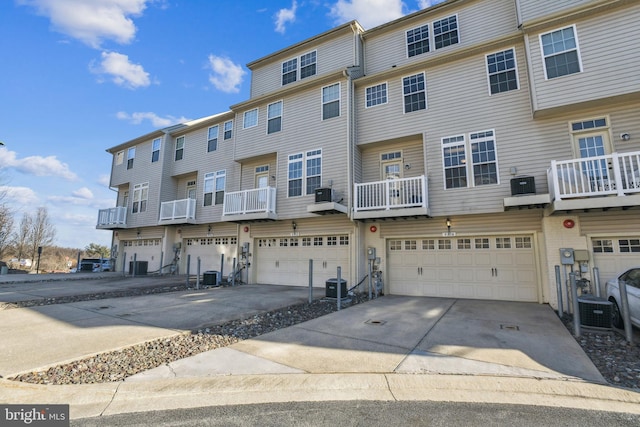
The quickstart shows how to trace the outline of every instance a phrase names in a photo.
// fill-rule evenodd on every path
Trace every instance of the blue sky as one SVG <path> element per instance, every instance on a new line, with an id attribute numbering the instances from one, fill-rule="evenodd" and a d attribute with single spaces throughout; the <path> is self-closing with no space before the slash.
<path id="1" fill-rule="evenodd" d="M 0 188 L 5 194 L 3 201 L 14 208 L 17 223 L 24 212 L 33 212 L 39 207 L 45 206 L 56 229 L 55 245 L 82 249 L 91 242 L 110 246 L 111 232 L 95 229 L 98 210 L 115 206 L 116 193 L 107 187 L 112 160 L 106 149 L 147 133 L 179 122 L 227 111 L 229 106 L 248 99 L 250 76 L 245 64 L 354 19 L 369 29 L 441 1 L 413 0 L 8 0 L 0 1 L 0 48 L 3 58 L 0 74 L 0 139 L 5 145 L 0 148 Z"/>

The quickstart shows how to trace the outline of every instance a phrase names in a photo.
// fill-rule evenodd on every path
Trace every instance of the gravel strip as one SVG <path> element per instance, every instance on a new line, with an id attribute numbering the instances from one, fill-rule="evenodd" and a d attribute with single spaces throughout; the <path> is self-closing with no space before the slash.
<path id="1" fill-rule="evenodd" d="M 8 379 L 39 384 L 82 384 L 121 381 L 130 376 L 187 357 L 235 343 L 328 314 L 336 310 L 335 301 L 317 300 L 310 304 L 304 303 L 230 322 L 167 338 L 159 339 L 120 350 L 104 353 L 63 365 L 56 366 L 43 371 L 32 372 Z M 582 327 L 580 337 L 574 337 L 609 384 L 640 392 L 640 343 L 628 344 L 620 331 L 591 329 Z M 132 289 L 94 294 L 25 301 L 3 305 L 0 309 L 36 306 L 120 297 L 180 291 L 194 288 L 183 285 L 164 287 Z M 343 304 L 343 309 L 369 300 L 365 294 L 354 294 L 349 303 Z M 573 337 L 573 324 L 570 316 L 565 315 L 561 320 Z"/>

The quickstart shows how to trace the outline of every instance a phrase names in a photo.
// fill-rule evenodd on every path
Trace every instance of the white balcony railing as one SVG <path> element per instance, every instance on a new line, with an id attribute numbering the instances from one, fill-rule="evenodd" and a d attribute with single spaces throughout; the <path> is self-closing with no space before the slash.
<path id="1" fill-rule="evenodd" d="M 547 173 L 550 193 L 553 199 L 558 200 L 572 198 L 613 195 L 624 196 L 629 194 L 640 193 L 640 151 L 627 153 L 614 153 L 607 155 L 561 161 L 553 161 Z"/>
<path id="2" fill-rule="evenodd" d="M 354 211 L 357 212 L 371 210 L 386 210 L 419 207 L 427 208 L 427 182 L 424 176 L 409 178 L 395 179 L 373 182 L 355 184 L 354 192 L 355 196 Z"/>
<path id="3" fill-rule="evenodd" d="M 271 213 L 275 214 L 276 202 L 276 188 L 272 187 L 264 187 L 255 189 L 225 193 L 224 202 L 223 215 L 239 215 L 259 213 Z"/>
<path id="4" fill-rule="evenodd" d="M 113 208 L 103 209 L 99 210 L 97 225 L 99 227 L 118 226 L 122 226 L 126 224 L 126 217 L 127 207 L 115 207 Z"/>
<path id="5" fill-rule="evenodd" d="M 175 200 L 161 203 L 160 212 L 160 222 L 183 220 L 194 220 L 196 212 L 196 200 L 188 198 L 187 199 Z"/>

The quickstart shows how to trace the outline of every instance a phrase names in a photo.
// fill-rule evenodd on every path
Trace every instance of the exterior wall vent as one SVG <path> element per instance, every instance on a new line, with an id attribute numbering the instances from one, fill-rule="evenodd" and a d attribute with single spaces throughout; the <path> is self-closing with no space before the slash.
<path id="1" fill-rule="evenodd" d="M 530 176 L 524 176 L 520 177 L 512 178 L 510 182 L 511 184 L 511 195 L 514 196 L 532 194 L 536 193 L 535 185 L 535 181 L 534 177 Z"/>

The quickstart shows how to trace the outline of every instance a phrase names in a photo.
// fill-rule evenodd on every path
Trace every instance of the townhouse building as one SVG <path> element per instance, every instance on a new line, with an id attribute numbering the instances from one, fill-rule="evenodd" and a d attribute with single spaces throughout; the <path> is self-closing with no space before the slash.
<path id="1" fill-rule="evenodd" d="M 145 261 L 151 271 L 195 272 L 198 258 L 202 269 L 231 271 L 235 259 L 244 266 L 243 279 L 248 282 L 307 286 L 311 259 L 313 286 L 324 287 L 326 279 L 335 278 L 338 266 L 350 287 L 366 280 L 372 263 L 382 271 L 387 294 L 524 301 L 557 304 L 555 265 L 593 281 L 593 267 L 598 267 L 603 282 L 624 268 L 640 263 L 640 89 L 638 44 L 640 33 L 632 24 L 640 19 L 640 4 L 631 1 L 569 0 L 545 3 L 531 0 L 450 0 L 372 29 L 350 22 L 250 63 L 251 77 L 250 98 L 219 114 L 153 132 L 106 150 L 114 156 L 110 186 L 118 191 L 117 207 L 100 211 L 97 228 L 113 231 L 117 270 L 128 270 L 133 259 Z"/>

